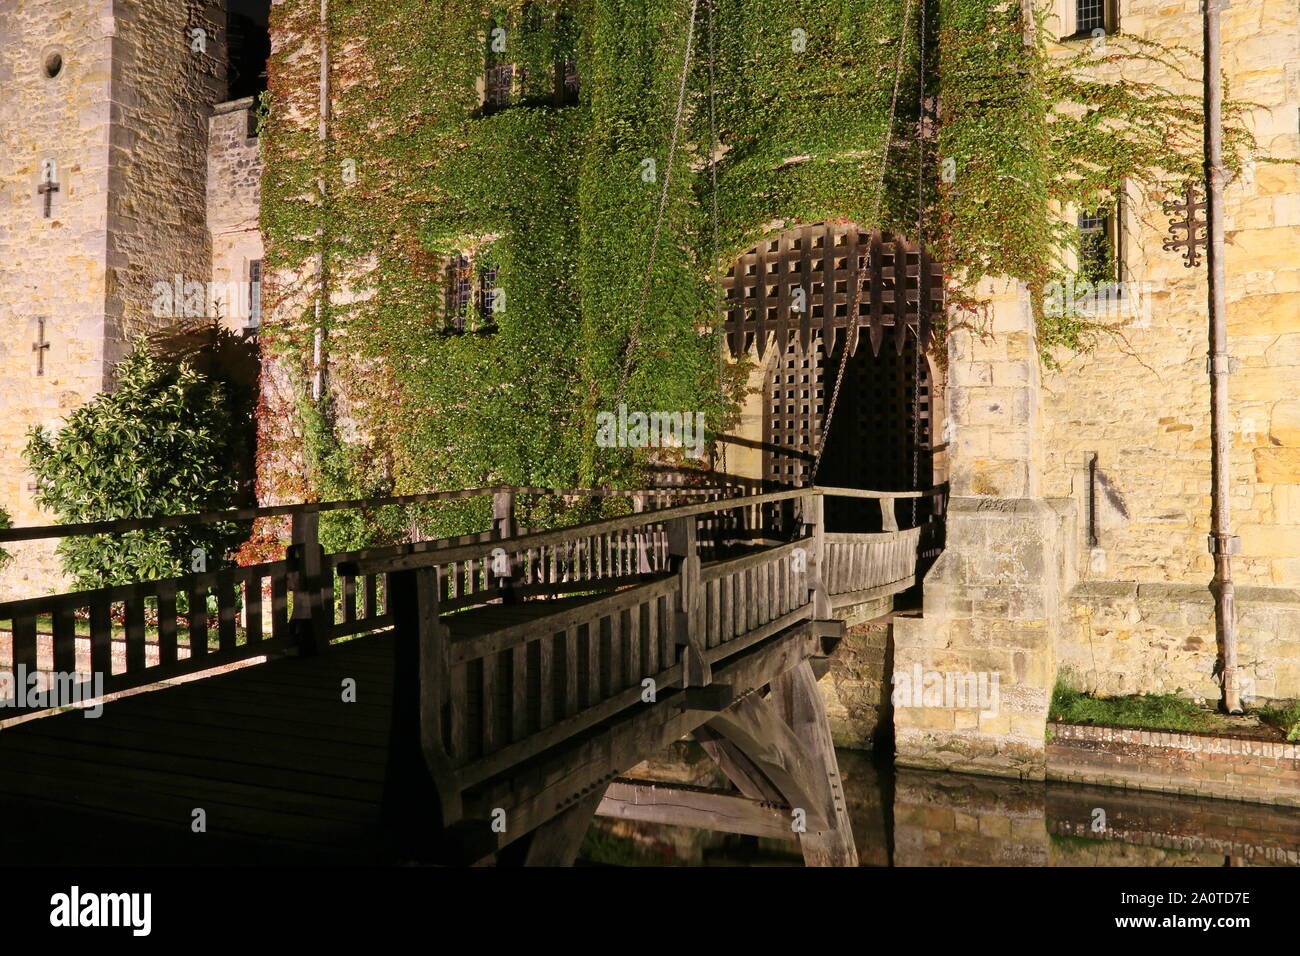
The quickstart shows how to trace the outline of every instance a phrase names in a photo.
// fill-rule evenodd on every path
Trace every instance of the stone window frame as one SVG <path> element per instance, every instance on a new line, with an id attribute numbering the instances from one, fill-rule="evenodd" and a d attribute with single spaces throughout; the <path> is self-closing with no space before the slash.
<path id="1" fill-rule="evenodd" d="M 1117 303 L 1124 302 L 1129 298 L 1128 289 L 1130 274 L 1128 259 L 1130 240 L 1134 227 L 1131 204 L 1128 197 L 1129 183 L 1124 179 L 1116 189 L 1114 207 L 1103 218 L 1105 231 L 1111 242 L 1110 259 L 1112 278 L 1104 280 L 1114 285 L 1114 294 L 1109 301 Z M 1073 218 L 1074 228 L 1080 228 L 1079 222 L 1086 214 L 1086 210 L 1075 208 Z M 1095 306 L 1082 310 L 1086 313 L 1104 308 L 1100 300 Z M 1074 265 L 1077 273 L 1082 269 L 1083 263 L 1076 258 Z"/>
<path id="2" fill-rule="evenodd" d="M 1100 27 L 1107 36 L 1118 34 L 1120 30 L 1120 0 L 1055 0 L 1053 12 L 1062 29 L 1060 42 L 1069 42 L 1093 39 L 1093 30 Z M 1090 10 L 1099 8 L 1100 23 L 1082 23 L 1081 13 L 1086 5 Z"/>

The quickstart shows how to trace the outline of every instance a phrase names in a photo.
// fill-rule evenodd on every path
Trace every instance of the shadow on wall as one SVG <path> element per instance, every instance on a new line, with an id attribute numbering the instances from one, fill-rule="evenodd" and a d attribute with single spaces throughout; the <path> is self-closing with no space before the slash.
<path id="1" fill-rule="evenodd" d="M 233 333 L 217 319 L 175 324 L 149 338 L 150 347 L 159 358 L 174 363 L 187 362 L 198 372 L 223 384 L 228 397 L 232 425 L 240 437 L 239 449 L 233 464 L 239 483 L 241 505 L 254 503 L 256 436 L 255 414 L 259 388 L 260 360 L 256 336 Z"/>

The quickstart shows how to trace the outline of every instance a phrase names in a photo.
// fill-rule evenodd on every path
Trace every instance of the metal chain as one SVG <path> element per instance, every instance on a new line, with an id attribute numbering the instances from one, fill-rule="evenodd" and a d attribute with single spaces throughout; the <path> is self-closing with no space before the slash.
<path id="1" fill-rule="evenodd" d="M 920 400 L 923 341 L 921 337 L 923 298 L 927 290 L 927 277 L 922 274 L 924 242 L 924 194 L 926 101 L 925 92 L 925 70 L 927 11 L 926 0 L 920 0 L 918 54 L 917 201 L 916 239 L 918 246 L 917 308 L 915 332 L 916 337 L 913 390 L 913 433 L 911 490 L 920 490 L 919 475 L 921 437 Z M 917 526 L 919 499 L 913 498 L 911 502 L 912 526 Z"/>
<path id="2" fill-rule="evenodd" d="M 902 59 L 907 43 L 907 30 L 915 0 L 908 0 L 899 37 L 899 43 L 895 64 L 894 82 L 884 144 L 871 220 L 871 228 L 876 229 L 883 195 L 885 173 L 892 144 L 892 136 L 901 76 Z M 839 396 L 846 368 L 852 329 L 846 324 L 844 341 L 837 375 L 830 402 L 823 419 L 823 426 L 816 453 L 809 477 L 809 484 L 815 479 L 821 464 L 830 430 L 833 415 Z M 850 321 L 856 321 L 856 317 L 849 317 Z"/>

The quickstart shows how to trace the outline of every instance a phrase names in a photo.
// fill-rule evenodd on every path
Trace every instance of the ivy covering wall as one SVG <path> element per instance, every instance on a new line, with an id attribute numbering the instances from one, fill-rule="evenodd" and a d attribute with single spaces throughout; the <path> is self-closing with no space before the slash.
<path id="1" fill-rule="evenodd" d="M 1054 57 L 1025 41 L 1018 5 L 972 0 L 711 0 L 681 0 L 546 0 L 496 3 L 332 0 L 327 34 L 333 67 L 329 142 L 316 140 L 319 32 L 316 1 L 289 0 L 274 7 L 269 109 L 263 125 L 263 222 L 270 268 L 279 278 L 263 336 L 300 394 L 292 409 L 306 445 L 306 491 L 325 496 L 462 487 L 498 482 L 559 487 L 635 481 L 646 455 L 595 446 L 595 414 L 625 402 L 630 409 L 705 412 L 712 429 L 726 428 L 736 411 L 744 370 L 722 364 L 716 323 L 718 270 L 755 241 L 794 223 L 841 218 L 922 237 L 951 267 L 951 300 L 960 308 L 976 307 L 968 291 L 984 276 L 1009 275 L 1039 288 L 1063 267 L 1059 203 L 1105 204 L 1124 176 L 1155 184 L 1195 173 L 1199 113 L 1186 93 L 1148 84 L 1100 83 L 1087 71 L 1098 62 L 1126 57 L 1194 74 L 1200 65 L 1136 43 Z M 455 253 L 497 269 L 495 332 L 447 331 L 442 270 Z M 333 404 L 303 399 L 317 322 L 325 326 Z M 489 56 L 522 74 L 509 107 L 484 110 L 481 89 Z M 1088 330 L 1074 318 L 1042 318 L 1044 343 L 1084 347 Z M 575 105 L 556 96 L 556 65 L 574 61 L 581 80 Z M 929 99 L 925 141 L 917 136 L 922 84 Z M 689 35 L 694 46 L 679 99 Z M 1234 161 L 1243 138 L 1229 137 Z M 334 294 L 322 298 L 319 274 Z"/>

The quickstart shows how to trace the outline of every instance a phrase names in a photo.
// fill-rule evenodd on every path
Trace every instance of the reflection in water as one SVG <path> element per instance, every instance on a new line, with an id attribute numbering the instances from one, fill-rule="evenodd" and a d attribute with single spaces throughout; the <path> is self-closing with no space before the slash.
<path id="1" fill-rule="evenodd" d="M 866 866 L 1135 866 L 1194 867 L 1300 865 L 1300 810 L 1196 797 L 1050 782 L 1046 783 L 896 768 L 874 762 L 870 754 L 841 750 L 839 760 L 860 860 Z M 599 818 L 584 842 L 581 862 L 595 865 L 802 866 L 797 842 Z"/>

